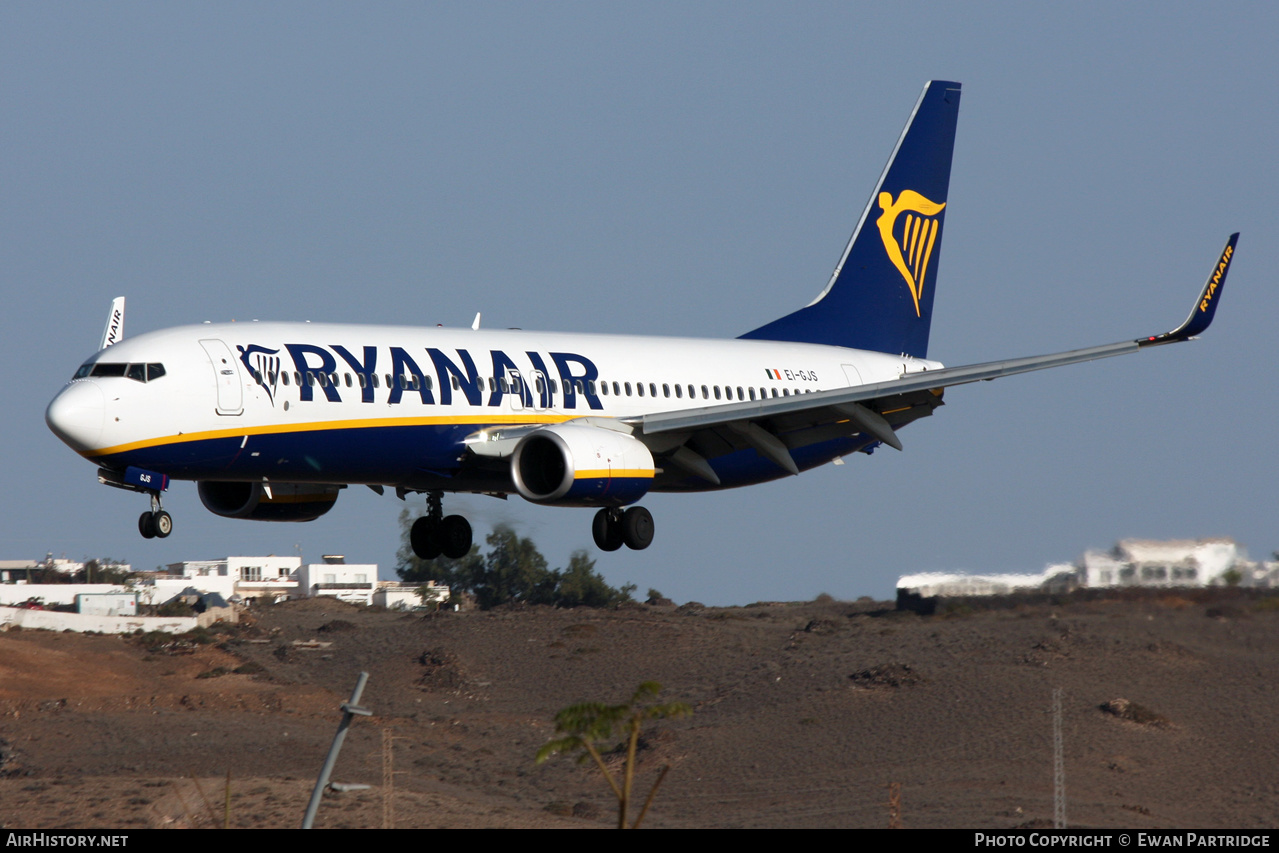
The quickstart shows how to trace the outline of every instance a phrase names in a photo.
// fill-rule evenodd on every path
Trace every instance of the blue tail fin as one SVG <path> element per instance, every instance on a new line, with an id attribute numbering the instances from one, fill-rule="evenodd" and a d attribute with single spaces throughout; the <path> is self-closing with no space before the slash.
<path id="1" fill-rule="evenodd" d="M 808 306 L 741 336 L 745 338 L 827 344 L 926 358 L 936 277 L 939 260 L 960 94 L 960 83 L 933 80 L 926 85 L 869 202 L 825 290 Z"/>

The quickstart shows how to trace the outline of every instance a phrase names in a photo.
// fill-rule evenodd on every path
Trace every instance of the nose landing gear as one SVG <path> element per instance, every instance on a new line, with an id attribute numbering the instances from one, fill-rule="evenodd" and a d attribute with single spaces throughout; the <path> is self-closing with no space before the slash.
<path id="1" fill-rule="evenodd" d="M 145 539 L 158 538 L 167 538 L 173 530 L 173 523 L 171 515 L 162 509 L 158 493 L 151 493 L 152 510 L 141 514 L 138 521 L 139 532 Z"/>
<path id="2" fill-rule="evenodd" d="M 410 545 L 415 555 L 421 559 L 430 560 L 442 555 L 452 559 L 460 559 L 470 551 L 472 543 L 472 530 L 468 521 L 461 515 L 442 516 L 442 491 L 427 492 L 428 513 L 417 519 L 410 530 Z"/>

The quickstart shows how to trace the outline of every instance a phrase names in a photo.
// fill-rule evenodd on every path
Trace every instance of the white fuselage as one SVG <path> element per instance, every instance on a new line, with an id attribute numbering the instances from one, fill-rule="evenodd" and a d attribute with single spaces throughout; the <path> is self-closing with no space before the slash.
<path id="1" fill-rule="evenodd" d="M 746 340 L 722 340 L 336 324 L 256 322 L 187 326 L 138 335 L 100 351 L 49 407 L 48 421 L 61 438 L 84 456 L 114 469 L 135 466 L 181 479 L 252 480 L 400 485 L 457 475 L 465 438 L 491 426 L 556 423 L 583 417 L 620 419 L 888 381 L 939 363 L 831 346 Z M 454 492 L 499 488 L 486 478 L 483 483 L 451 482 Z M 163 375 L 143 381 L 140 365 L 162 365 Z M 726 486 L 775 477 L 777 472 L 765 465 L 766 476 L 728 481 Z"/>

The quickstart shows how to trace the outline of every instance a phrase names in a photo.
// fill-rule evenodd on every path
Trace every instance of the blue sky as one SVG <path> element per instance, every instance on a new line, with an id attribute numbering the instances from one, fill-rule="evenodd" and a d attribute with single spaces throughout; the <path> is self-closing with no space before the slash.
<path id="1" fill-rule="evenodd" d="M 181 482 L 165 498 L 177 526 L 167 541 L 141 541 L 134 526 L 144 500 L 96 485 L 93 469 L 45 429 L 43 408 L 98 341 L 111 297 L 128 296 L 127 334 L 202 320 L 294 319 L 468 325 L 477 310 L 492 327 L 732 337 L 806 304 L 824 285 L 925 79 L 964 83 L 930 354 L 952 365 L 1059 350 L 1167 331 L 1182 321 L 1228 233 L 1243 232 L 1217 323 L 1200 342 L 952 390 L 936 415 L 902 430 L 905 453 L 883 450 L 773 484 L 718 494 L 648 497 L 658 535 L 649 551 L 596 555 L 608 580 L 718 605 L 828 594 L 889 596 L 898 574 L 932 570 L 1031 571 L 1125 537 L 1233 536 L 1261 557 L 1275 549 L 1273 343 L 1277 176 L 1279 11 L 1259 4 L 633 4 L 13 3 L 0 5 L 0 279 L 5 303 L 0 349 L 7 367 L 2 558 L 116 556 L 141 567 L 235 553 L 346 553 L 349 560 L 393 564 L 400 502 L 352 488 L 321 521 L 296 526 L 217 519 Z M 554 566 L 590 543 L 589 512 L 466 496 L 445 504 L 470 516 L 479 533 L 504 520 L 534 538 Z"/>

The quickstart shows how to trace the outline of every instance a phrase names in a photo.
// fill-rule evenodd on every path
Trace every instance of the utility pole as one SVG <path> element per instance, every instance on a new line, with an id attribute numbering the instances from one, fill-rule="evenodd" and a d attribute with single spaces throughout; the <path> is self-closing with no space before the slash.
<path id="1" fill-rule="evenodd" d="M 325 788 L 329 785 L 330 776 L 344 741 L 348 729 L 355 716 L 372 716 L 372 712 L 358 705 L 368 678 L 368 672 L 360 672 L 350 699 L 341 706 L 343 717 L 314 788 L 304 816 L 301 829 L 311 829 Z"/>
<path id="2" fill-rule="evenodd" d="M 1062 707 L 1061 702 L 1062 688 L 1054 688 L 1052 696 L 1053 726 L 1054 780 L 1054 828 L 1060 830 L 1066 829 L 1066 804 L 1062 724 Z"/>

